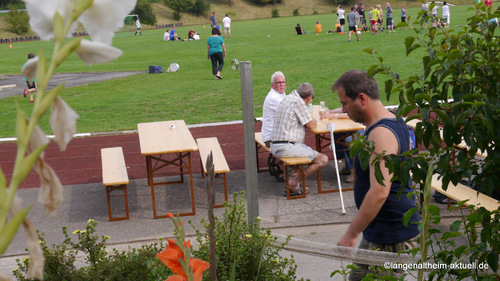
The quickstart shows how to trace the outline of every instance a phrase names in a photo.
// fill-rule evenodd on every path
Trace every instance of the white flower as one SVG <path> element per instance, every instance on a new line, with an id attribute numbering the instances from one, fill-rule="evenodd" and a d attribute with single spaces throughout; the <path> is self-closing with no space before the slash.
<path id="1" fill-rule="evenodd" d="M 82 23 L 85 29 L 89 34 L 92 40 L 110 45 L 115 32 L 119 30 L 124 24 L 124 17 L 132 10 L 133 10 L 136 4 L 136 0 L 94 0 L 93 5 L 88 9 L 82 13 L 78 20 Z"/>
<path id="2" fill-rule="evenodd" d="M 35 163 L 34 167 L 35 171 L 39 174 L 41 185 L 39 192 L 39 196 L 38 201 L 43 204 L 47 212 L 51 217 L 55 217 L 57 209 L 61 203 L 63 198 L 63 192 L 62 185 L 59 179 L 52 168 L 41 158 L 39 157 Z"/>
<path id="3" fill-rule="evenodd" d="M 53 101 L 52 105 L 50 121 L 53 133 L 56 135 L 54 139 L 58 144 L 61 150 L 62 151 L 66 150 L 67 145 L 72 138 L 76 131 L 76 121 L 80 116 L 61 98 L 58 95 L 57 98 Z"/>
<path id="4" fill-rule="evenodd" d="M 38 56 L 33 57 L 35 58 L 28 59 L 26 63 L 24 64 L 22 68 L 22 72 L 28 79 L 31 82 L 36 75 L 37 68 L 38 64 L 39 58 Z"/>
<path id="5" fill-rule="evenodd" d="M 82 24 L 93 40 L 110 45 L 115 32 L 123 26 L 125 16 L 136 6 L 136 0 L 94 0 L 93 5 L 82 13 L 78 19 Z M 30 25 L 35 32 L 39 35 L 42 40 L 49 40 L 54 38 L 54 17 L 57 12 L 63 19 L 64 25 L 70 20 L 71 12 L 73 8 L 72 3 L 77 1 L 65 0 L 46 0 L 42 2 L 39 0 L 23 0 L 26 4 L 27 11 L 30 17 Z M 72 32 L 76 29 L 77 23 L 73 22 L 68 32 L 65 36 L 70 37 Z"/>
<path id="6" fill-rule="evenodd" d="M 72 1 L 68 0 L 46 0 L 42 2 L 39 0 L 22 0 L 26 3 L 26 8 L 30 17 L 29 23 L 33 31 L 34 31 L 39 35 L 42 40 L 49 40 L 54 38 L 54 17 L 57 11 L 61 15 L 64 20 L 65 25 L 69 19 L 71 11 Z M 77 23 L 75 21 L 66 36 L 70 36 L 72 31 L 77 27 Z"/>
<path id="7" fill-rule="evenodd" d="M 103 43 L 90 41 L 88 40 L 82 39 L 79 46 L 75 51 L 82 60 L 89 65 L 109 62 L 121 56 L 123 53 L 121 50 L 111 46 Z"/>

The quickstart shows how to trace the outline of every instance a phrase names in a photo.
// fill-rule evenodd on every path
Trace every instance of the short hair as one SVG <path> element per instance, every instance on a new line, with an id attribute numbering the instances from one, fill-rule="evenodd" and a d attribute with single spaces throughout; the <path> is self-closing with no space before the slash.
<path id="1" fill-rule="evenodd" d="M 297 26 L 300 26 L 300 23 L 297 23 Z"/>
<path id="2" fill-rule="evenodd" d="M 315 23 L 319 24 L 319 21 L 318 21 Z"/>
<path id="3" fill-rule="evenodd" d="M 37 56 L 33 53 L 29 53 L 28 55 L 28 59 L 31 59 L 36 57 Z"/>
<path id="4" fill-rule="evenodd" d="M 215 14 L 215 11 L 213 11 L 212 14 Z"/>
<path id="5" fill-rule="evenodd" d="M 371 98 L 375 100 L 380 100 L 380 94 L 376 80 L 372 77 L 368 77 L 365 71 L 353 69 L 346 72 L 339 78 L 335 82 L 332 86 L 332 92 L 336 91 L 341 86 L 344 90 L 346 95 L 353 100 L 357 98 L 360 93 L 363 93 Z"/>
<path id="6" fill-rule="evenodd" d="M 224 16 L 228 17 L 228 14 L 227 14 Z"/>
<path id="7" fill-rule="evenodd" d="M 311 84 L 306 82 L 307 83 L 304 83 L 300 84 L 297 90 L 298 93 L 302 99 L 308 98 L 308 97 L 313 95 L 314 94 L 314 90 L 312 85 Z"/>
<path id="8" fill-rule="evenodd" d="M 445 1 L 444 0 L 443 5 L 447 5 L 447 2 Z"/>
<path id="9" fill-rule="evenodd" d="M 351 11 L 354 11 L 354 7 L 351 7 Z"/>
<path id="10" fill-rule="evenodd" d="M 219 29 L 217 27 L 213 27 L 212 30 L 212 35 L 220 34 L 219 33 Z"/>
<path id="11" fill-rule="evenodd" d="M 280 71 L 276 71 L 271 77 L 271 83 L 274 83 L 274 80 L 277 78 L 275 77 L 282 76 L 286 81 L 285 75 Z"/>

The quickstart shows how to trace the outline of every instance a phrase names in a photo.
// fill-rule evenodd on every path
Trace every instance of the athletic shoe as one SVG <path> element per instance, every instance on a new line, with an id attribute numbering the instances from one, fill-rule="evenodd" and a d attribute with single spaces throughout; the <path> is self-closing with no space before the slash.
<path id="1" fill-rule="evenodd" d="M 34 103 L 34 100 L 30 100 L 30 103 Z"/>
<path id="2" fill-rule="evenodd" d="M 24 89 L 24 97 L 25 99 L 28 93 L 28 89 Z"/>
<path id="3" fill-rule="evenodd" d="M 351 42 L 351 40 L 348 40 L 348 42 Z"/>
<path id="4" fill-rule="evenodd" d="M 360 38 L 357 38 L 357 41 L 360 41 Z"/>

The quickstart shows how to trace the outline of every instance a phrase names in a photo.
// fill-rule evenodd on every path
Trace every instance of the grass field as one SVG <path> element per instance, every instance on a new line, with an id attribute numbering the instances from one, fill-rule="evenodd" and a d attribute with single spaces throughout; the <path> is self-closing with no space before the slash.
<path id="1" fill-rule="evenodd" d="M 164 120 L 184 119 L 188 124 L 234 120 L 241 120 L 241 103 L 240 72 L 231 69 L 229 64 L 232 59 L 252 62 L 255 116 L 262 116 L 262 104 L 270 86 L 270 75 L 279 69 L 285 73 L 287 80 L 287 93 L 294 89 L 302 82 L 311 82 L 315 89 L 315 104 L 324 99 L 329 108 L 339 107 L 336 95 L 330 92 L 331 84 L 344 72 L 353 68 L 365 70 L 376 61 L 361 50 L 373 47 L 385 58 L 385 62 L 404 77 L 421 71 L 422 51 L 413 53 L 410 57 L 405 57 L 404 40 L 412 31 L 400 30 L 390 34 L 383 32 L 376 36 L 363 32 L 361 42 L 347 43 L 347 35 L 325 34 L 315 35 L 312 31 L 317 19 L 324 25 L 323 30 L 333 29 L 336 19 L 335 15 L 330 14 L 233 22 L 232 29 L 233 39 L 226 41 L 227 54 L 225 67 L 222 73 L 224 80 L 213 81 L 210 62 L 206 57 L 206 41 L 211 31 L 200 26 L 191 26 L 200 33 L 202 40 L 186 42 L 162 42 L 164 29 L 145 30 L 142 36 L 135 36 L 131 33 L 118 33 L 112 44 L 125 52 L 117 61 L 102 65 L 87 66 L 74 54 L 59 68 L 57 72 L 146 71 L 150 65 L 161 65 L 165 71 L 172 62 L 180 64 L 180 70 L 174 73 L 152 74 L 141 74 L 131 77 L 95 83 L 90 85 L 66 88 L 61 95 L 81 116 L 78 122 L 78 132 L 96 132 L 137 129 L 137 123 Z M 41 51 L 49 58 L 51 54 L 52 42 L 34 41 L 13 44 L 13 48 L 9 48 L 9 44 L 0 44 L 0 74 L 18 74 L 27 53 Z M 32 105 L 22 98 L 21 89 L 18 96 L 2 99 L 0 103 L 0 137 L 14 136 L 15 104 L 16 100 L 24 110 L 29 111 Z M 463 24 L 470 12 L 466 13 L 467 6 L 456 6 L 451 9 L 451 26 Z M 293 28 L 299 22 L 310 35 L 300 36 L 293 35 Z M 185 38 L 190 27 L 186 26 L 176 29 L 179 35 Z M 41 125 L 46 133 L 51 133 L 47 115 Z M 408 13 L 416 18 L 418 8 L 411 8 Z M 395 21 L 399 22 L 400 10 L 395 10 Z M 387 104 L 398 104 L 394 96 Z M 21 77 L 18 85 L 25 85 Z"/>

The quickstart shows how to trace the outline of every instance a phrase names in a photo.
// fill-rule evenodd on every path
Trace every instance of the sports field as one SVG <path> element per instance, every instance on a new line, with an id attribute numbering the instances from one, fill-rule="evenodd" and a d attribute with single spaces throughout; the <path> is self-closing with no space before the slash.
<path id="1" fill-rule="evenodd" d="M 74 54 L 58 68 L 59 72 L 147 71 L 149 65 L 161 65 L 165 71 L 170 63 L 177 63 L 181 66 L 179 72 L 156 74 L 141 74 L 126 78 L 99 82 L 90 85 L 66 88 L 61 95 L 81 116 L 78 122 L 78 132 L 98 132 L 137 129 L 137 123 L 154 121 L 183 119 L 189 124 L 236 120 L 241 120 L 241 105 L 240 72 L 231 69 L 230 61 L 235 58 L 240 61 L 252 61 L 255 116 L 262 116 L 262 104 L 270 86 L 270 77 L 273 71 L 282 70 L 287 78 L 287 93 L 294 89 L 302 82 L 309 82 L 315 87 L 315 104 L 324 99 L 329 108 L 339 107 L 336 95 L 330 92 L 331 84 L 344 72 L 353 68 L 366 70 L 376 61 L 363 49 L 372 48 L 385 58 L 385 62 L 404 77 L 421 72 L 421 65 L 423 49 L 412 53 L 409 58 L 405 56 L 404 39 L 411 34 L 411 30 L 398 30 L 394 33 L 381 32 L 376 36 L 362 32 L 361 41 L 348 42 L 347 34 L 326 34 L 327 30 L 332 29 L 337 19 L 335 14 L 318 15 L 233 22 L 232 27 L 233 38 L 226 40 L 227 57 L 221 80 L 215 81 L 211 73 L 211 65 L 206 56 L 206 40 L 210 35 L 210 30 L 202 26 L 187 26 L 176 29 L 179 36 L 184 38 L 191 27 L 200 33 L 202 40 L 185 42 L 163 42 L 164 29 L 144 30 L 141 36 L 130 33 L 118 33 L 112 42 L 114 46 L 123 50 L 123 56 L 115 61 L 102 65 L 87 66 Z M 13 48 L 9 48 L 9 44 L 0 44 L 0 74 L 18 74 L 29 52 L 38 53 L 41 49 L 46 57 L 51 57 L 52 42 L 33 41 L 13 44 Z M 0 137 L 10 137 L 14 135 L 15 101 L 26 111 L 30 111 L 32 105 L 22 97 L 22 88 L 20 86 L 19 95 L 2 99 L 0 105 Z M 451 29 L 465 23 L 467 17 L 473 15 L 473 11 L 465 12 L 470 6 L 456 6 L 451 8 Z M 294 26 L 299 22 L 309 35 L 299 36 L 293 35 Z M 323 34 L 314 35 L 314 24 L 319 20 L 323 26 Z M 47 115 L 40 125 L 46 133 L 51 133 Z M 411 8 L 409 14 L 415 20 L 419 9 Z M 395 8 L 394 19 L 399 24 L 400 10 Z M 398 104 L 395 95 L 387 104 Z M 20 78 L 18 85 L 24 86 L 24 79 Z"/>

